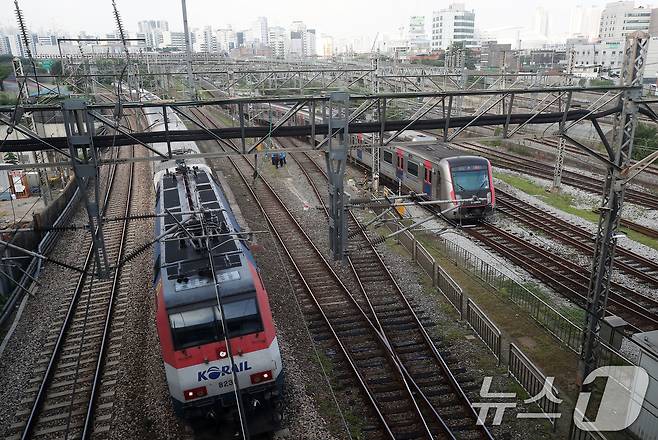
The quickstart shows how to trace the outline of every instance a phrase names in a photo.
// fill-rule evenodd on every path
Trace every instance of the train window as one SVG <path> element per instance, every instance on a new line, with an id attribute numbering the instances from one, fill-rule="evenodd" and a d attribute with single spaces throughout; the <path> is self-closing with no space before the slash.
<path id="1" fill-rule="evenodd" d="M 411 161 L 408 161 L 407 164 L 407 170 L 409 174 L 416 176 L 418 176 L 419 168 L 418 164 L 415 163 Z"/>
<path id="2" fill-rule="evenodd" d="M 176 350 L 207 344 L 218 340 L 216 321 L 217 314 L 211 306 L 205 308 L 170 314 L 169 319 L 174 345 Z"/>
<path id="3" fill-rule="evenodd" d="M 263 331 L 263 325 L 258 310 L 255 297 L 225 304 L 224 309 L 229 336 L 234 337 Z"/>
<path id="4" fill-rule="evenodd" d="M 218 306 L 204 308 L 170 314 L 169 318 L 174 344 L 176 350 L 202 345 L 223 340 L 224 336 L 220 310 Z M 255 297 L 227 303 L 223 305 L 227 328 L 230 338 L 256 333 L 263 331 L 263 324 L 260 316 Z"/>
<path id="5" fill-rule="evenodd" d="M 388 163 L 391 164 L 392 164 L 392 153 L 388 151 L 384 151 L 383 154 L 383 160 Z"/>

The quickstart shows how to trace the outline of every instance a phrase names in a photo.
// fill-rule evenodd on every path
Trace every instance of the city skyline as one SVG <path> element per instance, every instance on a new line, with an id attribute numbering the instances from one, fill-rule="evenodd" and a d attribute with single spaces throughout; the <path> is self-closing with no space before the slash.
<path id="1" fill-rule="evenodd" d="M 338 0 L 332 3 L 332 9 L 327 11 L 296 0 L 276 4 L 255 0 L 252 7 L 245 8 L 241 5 L 192 0 L 187 2 L 188 15 L 191 28 L 202 28 L 210 25 L 216 29 L 231 25 L 235 31 L 249 28 L 258 15 L 267 17 L 269 25 L 290 28 L 292 21 L 303 21 L 317 30 L 318 35 L 329 34 L 335 38 L 361 38 L 394 39 L 402 27 L 406 28 L 410 16 L 426 16 L 426 34 L 431 35 L 431 18 L 434 12 L 448 7 L 451 1 L 427 2 L 414 0 L 400 4 L 391 0 L 357 3 Z M 549 41 L 565 40 L 569 35 L 571 21 L 557 18 L 572 16 L 576 5 L 603 7 L 608 1 L 582 1 L 575 4 L 566 0 L 545 1 L 533 0 L 516 5 L 514 10 L 498 7 L 484 0 L 456 1 L 463 4 L 467 10 L 473 9 L 476 13 L 475 29 L 481 33 L 496 35 L 514 29 L 533 34 L 536 27 L 534 17 L 540 8 L 545 11 L 548 29 L 543 36 Z M 53 31 L 57 33 L 75 34 L 82 32 L 105 34 L 115 31 L 111 2 L 98 2 L 96 8 L 91 9 L 79 0 L 64 0 L 58 3 L 58 7 L 50 10 L 38 1 L 22 0 L 20 4 L 31 32 Z M 182 30 L 181 0 L 163 0 L 156 3 L 151 1 L 134 3 L 118 0 L 117 5 L 126 29 L 133 32 L 137 30 L 137 22 L 145 20 L 167 20 L 172 30 Z M 6 12 L 0 20 L 0 27 L 16 27 L 13 0 L 0 0 L 0 8 Z M 653 3 L 635 2 L 640 5 Z M 345 8 L 352 12 L 346 15 Z"/>

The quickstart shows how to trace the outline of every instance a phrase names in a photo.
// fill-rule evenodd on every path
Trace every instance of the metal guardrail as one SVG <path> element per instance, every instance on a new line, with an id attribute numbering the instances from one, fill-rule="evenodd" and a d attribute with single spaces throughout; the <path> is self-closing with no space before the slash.
<path id="1" fill-rule="evenodd" d="M 489 317 L 476 305 L 474 301 L 467 297 L 466 306 L 466 320 L 469 325 L 492 352 L 498 361 L 499 366 L 501 362 L 501 332 Z"/>
<path id="2" fill-rule="evenodd" d="M 436 264 L 437 269 L 435 272 L 436 286 L 439 292 L 443 294 L 453 306 L 460 314 L 460 319 L 464 320 L 463 301 L 464 294 L 461 288 L 443 268 Z"/>
<path id="3" fill-rule="evenodd" d="M 482 280 L 494 288 L 499 294 L 508 299 L 528 313 L 531 318 L 543 327 L 575 353 L 580 353 L 582 338 L 582 329 L 567 318 L 528 289 L 469 251 L 452 242 L 441 238 L 437 241 L 440 252 L 453 259 L 457 265 L 472 272 Z"/>
<path id="4" fill-rule="evenodd" d="M 578 427 L 572 422 L 570 426 L 569 435 L 569 440 L 609 440 L 602 432 L 598 431 L 586 431 L 582 430 Z M 587 421 L 587 417 L 583 416 L 583 420 Z"/>
<path id="5" fill-rule="evenodd" d="M 536 396 L 543 390 L 546 383 L 546 377 L 527 357 L 514 343 L 510 343 L 509 349 L 508 368 L 508 374 L 512 377 L 528 392 L 531 397 Z M 551 400 L 545 395 L 535 402 L 545 415 L 558 414 L 558 402 Z M 555 430 L 558 418 L 547 418 Z M 553 385 L 551 391 L 554 397 L 558 397 L 558 389 Z"/>

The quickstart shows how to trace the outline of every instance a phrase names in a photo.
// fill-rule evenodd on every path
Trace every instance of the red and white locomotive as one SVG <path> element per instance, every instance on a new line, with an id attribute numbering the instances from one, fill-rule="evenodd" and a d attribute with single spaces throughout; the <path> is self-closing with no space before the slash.
<path id="1" fill-rule="evenodd" d="M 155 247 L 154 260 L 157 328 L 168 386 L 176 413 L 185 418 L 212 416 L 224 420 L 237 419 L 235 378 L 251 434 L 275 430 L 279 426 L 282 416 L 283 367 L 267 293 L 250 250 L 245 241 L 221 186 L 206 164 L 167 161 L 156 165 L 154 180 L 156 195 L 156 210 L 155 235 L 159 240 Z M 158 108 L 145 115 L 154 125 L 163 120 Z M 176 149 L 199 152 L 194 142 Z M 154 144 L 154 149 L 166 151 L 166 144 Z M 168 120 L 176 122 L 177 115 L 168 112 Z"/>

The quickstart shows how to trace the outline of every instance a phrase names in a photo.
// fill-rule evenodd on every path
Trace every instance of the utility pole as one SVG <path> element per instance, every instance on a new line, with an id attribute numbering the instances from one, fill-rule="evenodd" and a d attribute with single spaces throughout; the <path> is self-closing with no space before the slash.
<path id="1" fill-rule="evenodd" d="M 348 126 L 349 116 L 349 94 L 345 92 L 331 92 L 329 103 L 329 138 L 328 147 L 325 153 L 329 183 L 330 216 L 329 220 L 330 238 L 330 249 L 335 260 L 343 260 L 347 255 L 347 236 L 346 195 L 344 191 L 344 181 L 348 147 L 347 143 L 349 138 Z"/>
<path id="2" fill-rule="evenodd" d="M 371 138 L 372 140 L 372 187 L 373 192 L 377 193 L 379 188 L 380 168 L 380 162 L 381 148 L 383 145 L 383 136 L 373 133 Z M 372 64 L 374 81 L 372 83 L 373 87 L 372 92 L 376 94 L 380 93 L 380 72 L 379 65 L 380 61 L 378 52 L 374 56 Z M 381 101 L 379 102 L 377 113 L 381 121 L 382 112 L 381 105 Z"/>
<path id="3" fill-rule="evenodd" d="M 100 278 L 106 277 L 110 272 L 107 253 L 105 247 L 102 223 L 103 212 L 100 203 L 101 197 L 99 177 L 99 159 L 93 143 L 94 131 L 94 125 L 89 116 L 86 103 L 82 100 L 68 99 L 62 103 L 62 110 L 71 160 L 71 164 L 74 170 L 76 181 L 81 193 L 81 197 L 85 205 L 88 217 L 90 232 L 92 236 L 94 256 Z M 93 185 L 93 194 L 89 189 L 89 185 Z"/>
<path id="4" fill-rule="evenodd" d="M 188 92 L 192 100 L 198 100 L 198 95 L 194 78 L 192 66 L 192 61 L 191 56 L 192 50 L 189 31 L 187 15 L 186 0 L 181 0 L 182 4 L 183 22 L 185 36 L 186 52 L 186 62 L 188 85 Z"/>
<path id="5" fill-rule="evenodd" d="M 31 49 L 30 39 L 22 12 L 20 8 L 17 0 L 15 0 L 15 11 L 23 45 L 25 54 L 30 61 L 35 75 L 35 82 L 37 86 L 37 102 L 40 94 L 39 80 L 36 76 L 36 68 Z M 13 66 L 16 79 L 19 86 L 18 103 L 21 105 L 30 104 L 28 81 L 20 57 L 15 57 L 13 60 Z M 42 168 L 37 168 L 37 174 L 39 182 L 40 194 L 45 206 L 47 206 L 52 200 L 52 195 L 50 186 L 48 180 L 47 170 Z M 38 135 L 37 126 L 33 114 L 28 112 L 23 115 L 24 123 L 29 130 Z M 33 161 L 38 164 L 44 163 L 43 152 L 37 151 L 33 153 Z"/>
<path id="6" fill-rule="evenodd" d="M 638 88 L 631 90 L 623 90 L 619 100 L 621 110 L 615 117 L 613 130 L 614 136 L 612 145 L 615 150 L 612 160 L 615 166 L 609 166 L 604 186 L 601 211 L 596 238 L 596 242 L 588 293 L 587 315 L 583 335 L 583 342 L 579 366 L 578 382 L 581 386 L 588 374 L 598 367 L 600 323 L 604 317 L 611 279 L 619 223 L 621 216 L 626 181 L 623 172 L 631 163 L 635 130 L 637 121 L 638 105 L 637 101 L 642 97 L 642 80 L 650 34 L 643 32 L 634 32 L 626 37 L 623 64 L 620 75 L 620 86 L 633 86 Z"/>
<path id="7" fill-rule="evenodd" d="M 560 192 L 561 180 L 566 149 L 566 140 L 562 135 L 559 140 L 558 149 L 554 170 L 553 185 L 552 183 L 551 192 Z M 575 57 L 575 52 L 572 47 L 567 54 L 568 59 L 567 62 L 567 68 L 566 72 L 567 74 L 566 83 L 567 87 L 572 85 L 572 76 Z M 569 99 L 565 106 L 565 114 L 570 109 L 571 93 L 569 93 Z M 560 123 L 560 134 L 563 134 L 564 125 L 564 121 Z"/>

